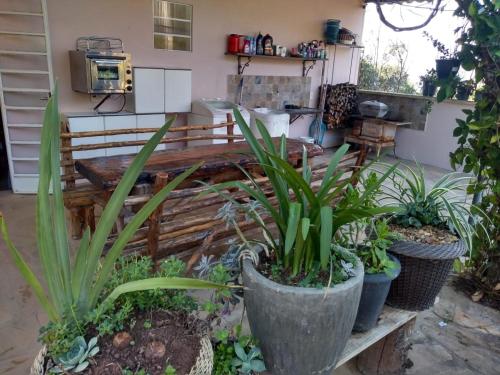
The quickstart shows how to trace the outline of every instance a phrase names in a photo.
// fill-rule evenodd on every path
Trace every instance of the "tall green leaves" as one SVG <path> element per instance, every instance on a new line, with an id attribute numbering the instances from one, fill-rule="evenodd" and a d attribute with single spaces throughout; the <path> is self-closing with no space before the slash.
<path id="1" fill-rule="evenodd" d="M 23 276 L 34 291 L 37 298 L 50 317 L 54 321 L 70 317 L 80 319 L 94 307 L 112 271 L 115 262 L 134 233 L 171 191 L 199 167 L 201 163 L 192 167 L 177 177 L 146 203 L 124 229 L 100 265 L 101 257 L 105 243 L 127 197 L 142 170 L 145 163 L 173 122 L 173 117 L 148 141 L 130 165 L 105 208 L 102 214 L 94 234 L 87 228 L 80 243 L 75 259 L 71 265 L 61 184 L 60 167 L 60 139 L 59 116 L 56 90 L 49 100 L 45 112 L 41 136 L 40 159 L 40 172 L 36 212 L 36 222 L 38 249 L 48 293 L 44 291 L 42 285 L 13 244 L 9 236 L 4 218 L 0 213 L 0 232 L 15 263 Z M 196 280 L 185 279 L 181 280 L 151 280 L 117 288 L 108 301 L 122 293 L 140 288 L 150 289 L 154 287 L 165 288 L 208 288 L 216 285 Z"/>
<path id="2" fill-rule="evenodd" d="M 268 179 L 271 186 L 274 199 L 268 198 L 269 194 L 265 194 L 255 181 L 251 188 L 239 182 L 229 182 L 211 188 L 226 197 L 225 190 L 235 188 L 245 191 L 250 197 L 258 202 L 275 223 L 278 230 L 278 239 L 273 244 L 276 255 L 283 266 L 291 268 L 291 274 L 296 275 L 302 270 L 309 273 L 318 263 L 324 271 L 329 267 L 332 242 L 339 227 L 352 221 L 390 211 L 392 209 L 372 208 L 371 203 L 375 191 L 367 191 L 363 194 L 346 198 L 344 192 L 350 181 L 340 181 L 344 173 L 339 164 L 348 150 L 348 145 L 341 146 L 332 157 L 321 182 L 312 184 L 312 172 L 307 160 L 307 153 L 305 147 L 303 153 L 302 174 L 293 168 L 287 161 L 286 140 L 284 136 L 279 140 L 279 148 L 271 137 L 261 122 L 256 123 L 262 139 L 260 142 L 251 131 L 239 112 L 235 109 L 235 118 L 251 149 Z M 269 235 L 267 224 L 261 220 L 255 220 L 260 227 Z M 334 208 L 333 201 L 341 201 Z M 240 208 L 245 209 L 245 205 L 239 205 Z M 382 182 L 384 177 L 378 183 L 378 187 Z"/>

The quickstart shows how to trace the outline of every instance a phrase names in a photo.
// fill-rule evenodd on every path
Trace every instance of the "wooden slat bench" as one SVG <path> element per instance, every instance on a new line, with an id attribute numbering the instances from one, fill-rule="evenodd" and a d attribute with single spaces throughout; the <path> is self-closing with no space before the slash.
<path id="1" fill-rule="evenodd" d="M 95 216 L 94 212 L 95 198 L 101 196 L 106 193 L 101 186 L 94 184 L 77 172 L 75 164 L 74 152 L 84 151 L 116 149 L 133 146 L 143 146 L 148 140 L 135 140 L 82 144 L 74 145 L 74 140 L 84 138 L 88 140 L 94 137 L 116 136 L 133 134 L 151 136 L 159 128 L 139 127 L 131 129 L 118 129 L 95 131 L 84 131 L 74 132 L 70 129 L 68 119 L 64 117 L 61 123 L 61 158 L 63 189 L 65 207 L 69 210 L 71 223 L 71 234 L 74 239 L 80 239 L 84 228 L 88 226 L 93 230 L 95 226 Z M 199 141 L 217 140 L 232 143 L 236 140 L 243 140 L 242 135 L 234 135 L 235 122 L 229 114 L 226 122 L 221 124 L 172 127 L 168 132 L 166 137 L 162 140 L 161 144 L 183 143 L 194 140 Z M 213 134 L 190 136 L 185 136 L 186 132 L 194 130 L 199 131 L 226 128 L 226 134 Z"/>
<path id="2" fill-rule="evenodd" d="M 216 193 L 210 193 L 201 198 L 199 196 L 207 187 L 194 187 L 175 191 L 160 205 L 155 213 L 145 225 L 137 231 L 135 235 L 126 247 L 125 254 L 148 254 L 156 260 L 172 255 L 187 259 L 190 266 L 197 262 L 202 254 L 220 254 L 227 250 L 228 244 L 237 239 L 236 233 L 233 228 L 227 226 L 223 218 L 217 218 L 218 211 L 227 200 Z M 345 175 L 342 180 L 351 178 L 352 174 L 364 161 L 360 151 L 346 154 L 339 164 L 339 169 L 343 171 Z M 128 212 L 133 214 L 151 197 L 150 193 L 131 196 L 126 200 L 125 205 Z M 313 164 L 312 183 L 313 190 L 317 189 L 327 168 L 328 162 Z M 238 225 L 244 232 L 261 237 L 260 231 L 252 221 L 246 221 L 242 213 L 237 219 Z M 267 178 L 260 176 L 255 179 L 273 204 L 277 202 Z M 234 199 L 243 203 L 249 201 L 249 196 L 243 191 L 226 191 Z M 166 177 L 159 174 L 153 190 L 161 189 Z M 110 247 L 117 235 L 112 235 L 108 242 Z M 252 185 L 250 181 L 241 181 L 245 184 Z M 299 171 L 302 167 L 296 166 Z"/>

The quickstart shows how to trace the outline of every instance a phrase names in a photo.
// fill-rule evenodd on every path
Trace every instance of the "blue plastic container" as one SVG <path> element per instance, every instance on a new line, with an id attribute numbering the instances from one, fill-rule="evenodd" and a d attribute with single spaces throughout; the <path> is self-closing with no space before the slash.
<path id="1" fill-rule="evenodd" d="M 339 30 L 340 28 L 340 20 L 332 19 L 326 20 L 324 34 L 326 44 L 333 44 L 337 43 Z"/>

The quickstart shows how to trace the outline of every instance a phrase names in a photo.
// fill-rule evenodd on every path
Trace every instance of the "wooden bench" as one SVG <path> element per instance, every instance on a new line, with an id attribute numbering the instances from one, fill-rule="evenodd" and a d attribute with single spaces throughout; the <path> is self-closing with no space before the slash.
<path id="1" fill-rule="evenodd" d="M 174 190 L 170 195 L 157 209 L 147 222 L 136 233 L 125 249 L 125 254 L 135 254 L 150 255 L 155 261 L 174 254 L 187 260 L 190 267 L 197 262 L 201 256 L 210 254 L 219 255 L 227 250 L 230 243 L 238 240 L 235 230 L 227 226 L 223 218 L 217 218 L 218 211 L 228 201 L 216 193 L 210 193 L 200 198 L 200 193 L 208 189 L 204 186 Z M 352 172 L 358 169 L 364 162 L 364 155 L 358 151 L 345 155 L 339 164 L 339 169 L 345 173 L 342 181 L 352 178 Z M 125 202 L 125 211 L 131 215 L 150 199 L 151 192 L 130 196 Z M 277 203 L 267 177 L 261 176 L 260 169 L 249 170 L 255 176 L 255 180 L 269 198 L 272 203 Z M 238 227 L 253 238 L 262 236 L 259 229 L 252 221 L 247 221 L 242 213 L 237 218 Z M 313 190 L 318 189 L 329 162 L 321 162 L 312 164 L 312 184 Z M 237 201 L 244 203 L 250 201 L 247 193 L 241 190 L 233 190 L 225 192 Z M 153 186 L 152 190 L 157 191 L 163 187 L 168 177 L 159 173 Z M 108 243 L 109 247 L 115 241 L 117 234 L 110 236 Z M 251 181 L 243 180 L 244 184 L 251 185 Z M 301 165 L 295 167 L 300 171 Z"/>
<path id="2" fill-rule="evenodd" d="M 73 140 L 85 138 L 89 140 L 95 137 L 128 135 L 133 134 L 150 136 L 159 129 L 157 128 L 138 127 L 133 129 L 119 129 L 96 131 L 85 131 L 73 132 L 70 128 L 68 119 L 64 117 L 61 123 L 61 160 L 64 203 L 70 214 L 71 230 L 72 238 L 77 239 L 81 238 L 84 227 L 90 226 L 91 230 L 95 230 L 95 208 L 96 198 L 102 197 L 105 191 L 89 181 L 76 171 L 74 153 L 83 151 L 117 149 L 134 146 L 144 146 L 148 140 L 135 140 L 95 143 L 81 144 L 75 145 Z M 241 135 L 234 135 L 234 129 L 235 123 L 229 113 L 226 122 L 221 124 L 183 126 L 170 128 L 166 136 L 160 144 L 168 144 L 193 141 L 206 141 L 217 140 L 232 143 L 236 140 L 244 139 Z M 226 128 L 226 134 L 202 134 L 187 137 L 186 132 L 193 131 L 199 132 L 219 128 Z"/>

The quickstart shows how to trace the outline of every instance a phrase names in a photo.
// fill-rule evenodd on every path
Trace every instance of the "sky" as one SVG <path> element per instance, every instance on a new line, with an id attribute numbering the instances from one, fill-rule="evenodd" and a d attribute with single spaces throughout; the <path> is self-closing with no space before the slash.
<path id="1" fill-rule="evenodd" d="M 400 41 L 405 43 L 408 48 L 408 58 L 407 67 L 410 81 L 417 87 L 420 81 L 419 77 L 425 73 L 427 69 L 435 67 L 435 59 L 440 55 L 432 44 L 421 32 L 426 31 L 439 40 L 451 51 L 455 48 L 456 36 L 453 31 L 463 23 L 462 19 L 453 16 L 453 11 L 456 7 L 456 2 L 452 0 L 443 0 L 442 5 L 446 10 L 438 13 L 425 28 L 413 31 L 396 32 L 384 25 L 380 20 L 376 10 L 375 4 L 368 4 L 366 8 L 364 29 L 363 34 L 364 55 L 376 57 L 377 43 L 379 47 L 378 60 L 379 65 L 383 62 L 384 51 L 392 41 Z M 432 4 L 415 2 L 404 5 L 386 5 L 382 7 L 386 19 L 396 26 L 411 26 L 421 24 L 428 16 L 431 10 L 426 8 L 431 8 L 436 4 L 436 0 Z M 469 78 L 470 73 L 463 72 L 459 74 L 464 78 Z"/>

